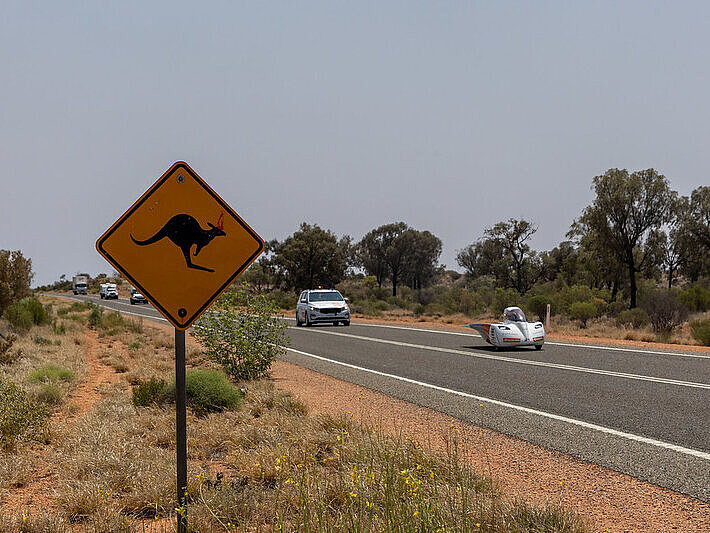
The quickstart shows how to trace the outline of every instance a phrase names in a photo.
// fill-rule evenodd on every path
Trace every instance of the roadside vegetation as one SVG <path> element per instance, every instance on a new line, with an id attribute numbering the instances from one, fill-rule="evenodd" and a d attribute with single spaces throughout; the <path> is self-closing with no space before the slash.
<path id="1" fill-rule="evenodd" d="M 244 275 L 256 292 L 266 293 L 280 308 L 292 313 L 300 289 L 336 286 L 351 302 L 351 310 L 358 316 L 461 323 L 499 318 L 505 306 L 520 305 L 532 319 L 543 319 L 548 303 L 552 309 L 552 331 L 577 335 L 708 345 L 706 330 L 710 321 L 710 186 L 697 187 L 688 198 L 673 192 L 667 179 L 653 169 L 632 172 L 612 168 L 591 181 L 596 198 L 571 224 L 565 241 L 548 251 L 536 251 L 529 245 L 539 228 L 529 220 L 509 218 L 482 229 L 473 236 L 475 240 L 456 254 L 461 273 L 439 264 L 442 242 L 430 232 L 417 230 L 402 222 L 384 224 L 368 232 L 359 242 L 306 223 L 283 242 L 269 241 L 265 253 Z"/>
<path id="2" fill-rule="evenodd" d="M 241 362 L 258 368 L 240 379 L 231 379 L 223 362 L 204 351 L 189 336 L 187 352 L 188 373 L 189 517 L 192 531 L 401 531 L 537 531 L 588 532 L 582 520 L 554 503 L 542 508 L 507 499 L 486 476 L 472 471 L 465 464 L 466 445 L 452 428 L 441 453 L 430 452 L 424 444 L 396 435 L 385 434 L 364 417 L 312 416 L 299 400 L 276 389 L 261 361 Z M 54 299 L 43 302 L 48 322 L 9 335 L 9 322 L 0 321 L 0 329 L 5 337 L 0 376 L 2 407 L 0 470 L 0 531 L 90 531 L 94 532 L 173 531 L 175 518 L 174 383 L 172 338 L 164 329 L 97 312 L 95 308 Z M 245 304 L 246 295 L 232 295 L 220 305 Z M 34 492 L 36 504 L 24 505 L 18 495 Z M 101 385 L 93 385 L 96 371 L 109 371 Z M 92 351 L 100 367 L 87 365 L 87 350 Z M 45 387 L 55 387 L 58 395 L 49 401 Z M 97 396 L 89 405 L 83 397 L 89 389 Z M 35 343 L 34 337 L 46 338 L 50 343 Z"/>

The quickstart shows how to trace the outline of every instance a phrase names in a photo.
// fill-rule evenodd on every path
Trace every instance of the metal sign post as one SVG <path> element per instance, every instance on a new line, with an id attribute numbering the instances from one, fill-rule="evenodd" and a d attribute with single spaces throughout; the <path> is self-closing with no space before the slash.
<path id="1" fill-rule="evenodd" d="M 186 382 L 185 347 L 185 331 L 175 329 L 175 364 L 176 386 L 176 448 L 177 470 L 178 533 L 187 533 L 187 447 L 186 424 Z"/>
<path id="2" fill-rule="evenodd" d="M 111 265 L 135 286 L 175 328 L 176 420 L 178 533 L 187 533 L 187 466 L 185 360 L 185 331 L 209 306 L 264 250 L 264 241 L 234 210 L 207 185 L 187 163 L 178 161 L 172 165 L 96 242 L 97 250 Z"/>

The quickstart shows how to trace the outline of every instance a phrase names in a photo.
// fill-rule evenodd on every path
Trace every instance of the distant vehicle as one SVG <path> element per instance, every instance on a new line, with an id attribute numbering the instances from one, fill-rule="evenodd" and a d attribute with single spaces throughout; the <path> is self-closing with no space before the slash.
<path id="1" fill-rule="evenodd" d="M 117 285 L 112 283 L 106 283 L 100 285 L 100 295 L 101 299 L 118 299 Z"/>
<path id="2" fill-rule="evenodd" d="M 346 300 L 338 290 L 328 290 L 318 289 L 316 290 L 306 290 L 301 293 L 297 304 L 296 315 L 296 325 L 300 327 L 305 324 L 307 326 L 317 323 L 329 322 L 335 325 L 341 323 L 346 326 L 350 326 L 350 310 Z"/>
<path id="3" fill-rule="evenodd" d="M 83 275 L 73 276 L 72 284 L 73 294 L 76 295 L 81 294 L 86 295 L 88 292 L 88 277 Z"/>
<path id="4" fill-rule="evenodd" d="M 133 305 L 139 303 L 143 304 L 144 303 L 148 303 L 147 299 L 135 288 L 131 286 L 130 293 L 130 303 Z"/>
<path id="5" fill-rule="evenodd" d="M 483 338 L 497 350 L 503 347 L 514 346 L 534 346 L 537 351 L 542 348 L 545 338 L 545 332 L 542 322 L 527 322 L 525 315 L 521 309 L 517 307 L 509 307 L 504 310 L 502 323 L 476 323 L 466 325 L 476 330 L 481 334 Z"/>

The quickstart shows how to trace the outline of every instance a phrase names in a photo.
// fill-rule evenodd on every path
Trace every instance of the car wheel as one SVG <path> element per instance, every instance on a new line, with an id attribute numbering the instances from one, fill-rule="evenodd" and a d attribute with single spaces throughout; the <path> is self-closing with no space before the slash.
<path id="1" fill-rule="evenodd" d="M 132 300 L 130 300 L 130 304 L 133 305 L 135 305 L 135 302 Z"/>
<path id="2" fill-rule="evenodd" d="M 542 345 L 535 345 L 535 349 L 537 350 L 541 350 L 542 349 Z"/>
<path id="3" fill-rule="evenodd" d="M 311 327 L 312 325 L 312 324 L 309 317 L 308 313 L 306 313 L 305 318 L 305 326 L 307 327 Z"/>
<path id="4" fill-rule="evenodd" d="M 350 320 L 346 320 L 341 323 L 345 326 L 350 326 Z"/>
<path id="5" fill-rule="evenodd" d="M 301 327 L 303 324 L 299 318 L 299 315 L 297 311 L 296 316 L 296 325 L 297 327 Z"/>

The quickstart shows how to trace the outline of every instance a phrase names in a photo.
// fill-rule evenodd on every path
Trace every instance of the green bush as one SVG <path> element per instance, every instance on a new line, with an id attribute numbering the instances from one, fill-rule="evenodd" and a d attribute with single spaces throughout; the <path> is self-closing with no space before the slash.
<path id="1" fill-rule="evenodd" d="M 55 364 L 47 364 L 30 373 L 27 379 L 30 383 L 65 381 L 71 381 L 74 377 L 74 373 L 70 370 Z"/>
<path id="2" fill-rule="evenodd" d="M 84 302 L 74 301 L 71 305 L 69 309 L 70 310 L 74 312 L 81 312 L 86 310 L 90 308 L 90 303 L 86 302 Z"/>
<path id="3" fill-rule="evenodd" d="M 526 310 L 540 321 L 545 322 L 547 310 L 547 305 L 552 303 L 551 299 L 542 295 L 536 295 L 528 298 L 526 304 L 525 303 Z M 551 306 L 551 316 L 553 313 L 552 304 Z"/>
<path id="4" fill-rule="evenodd" d="M 237 381 L 255 379 L 266 375 L 274 359 L 285 352 L 284 346 L 288 344 L 289 339 L 285 333 L 287 324 L 275 316 L 275 306 L 262 295 L 253 295 L 241 290 L 227 292 L 220 297 L 210 310 L 202 315 L 193 326 L 193 332 L 195 336 L 205 348 L 208 356 L 220 364 L 231 378 Z"/>
<path id="5" fill-rule="evenodd" d="M 55 320 L 52 324 L 52 329 L 54 334 L 59 335 L 64 335 L 66 332 L 66 327 L 64 323 L 63 322 L 59 323 Z"/>
<path id="6" fill-rule="evenodd" d="M 623 311 L 627 310 L 628 306 L 626 303 L 619 301 L 614 301 L 607 304 L 606 314 L 611 317 L 618 317 Z"/>
<path id="7" fill-rule="evenodd" d="M 38 345 L 52 345 L 53 343 L 51 340 L 46 338 L 39 335 L 35 335 L 33 338 L 33 342 Z"/>
<path id="8" fill-rule="evenodd" d="M 0 445 L 5 449 L 14 449 L 17 441 L 23 438 L 39 439 L 43 436 L 46 425 L 47 411 L 45 407 L 31 400 L 23 389 L 11 381 L 0 378 Z"/>
<path id="9" fill-rule="evenodd" d="M 692 335 L 694 339 L 695 339 L 703 345 L 710 346 L 710 320 L 706 319 L 697 320 L 691 321 L 690 326 Z"/>
<path id="10" fill-rule="evenodd" d="M 3 315 L 4 318 L 8 321 L 15 331 L 21 332 L 25 332 L 29 331 L 33 324 L 33 317 L 31 311 L 24 306 L 20 302 L 16 302 L 9 306 L 8 306 Z"/>
<path id="11" fill-rule="evenodd" d="M 661 334 L 667 334 L 685 321 L 688 315 L 688 310 L 678 299 L 675 293 L 667 290 L 661 290 L 652 292 L 646 295 L 641 303 L 642 307 L 649 315 L 654 332 Z"/>
<path id="12" fill-rule="evenodd" d="M 622 326 L 630 326 L 636 329 L 646 326 L 650 323 L 650 318 L 647 312 L 640 308 L 635 308 L 633 309 L 627 309 L 619 313 L 617 317 L 617 323 Z"/>
<path id="13" fill-rule="evenodd" d="M 697 285 L 684 290 L 683 290 L 678 293 L 678 300 L 691 311 L 696 312 L 704 312 L 710 309 L 710 291 L 699 285 Z"/>
<path id="14" fill-rule="evenodd" d="M 90 304 L 90 308 L 91 310 L 88 316 L 88 322 L 90 327 L 94 328 L 98 328 L 101 326 L 103 317 L 103 308 L 93 304 Z"/>
<path id="15" fill-rule="evenodd" d="M 593 302 L 575 302 L 571 304 L 569 309 L 570 317 L 580 321 L 581 328 L 586 328 L 588 320 L 596 316 L 597 314 L 597 308 Z"/>
<path id="16" fill-rule="evenodd" d="M 504 309 L 508 307 L 520 305 L 520 294 L 514 289 L 510 289 L 496 288 L 495 291 L 492 303 L 488 307 L 488 311 L 490 314 L 501 315 Z"/>
<path id="17" fill-rule="evenodd" d="M 267 298 L 274 304 L 276 308 L 283 309 L 294 310 L 297 303 L 298 295 L 280 290 L 274 290 L 267 294 Z"/>
<path id="18" fill-rule="evenodd" d="M 242 394 L 240 390 L 232 385 L 225 374 L 217 370 L 199 369 L 186 371 L 186 397 L 187 403 L 197 415 L 204 415 L 210 412 L 216 412 L 237 407 L 242 399 Z M 152 376 L 150 380 L 140 383 L 133 388 L 132 403 L 142 408 L 151 405 L 163 405 L 167 403 L 174 403 L 176 386 L 174 382 L 170 384 L 161 379 Z"/>
<path id="19" fill-rule="evenodd" d="M 233 409 L 239 404 L 242 398 L 242 394 L 240 390 L 231 384 L 225 374 L 217 370 L 199 369 L 186 372 L 186 390 L 187 402 L 196 414 L 203 415 L 209 412 L 219 412 L 225 409 Z"/>
<path id="20" fill-rule="evenodd" d="M 64 397 L 61 388 L 55 383 L 44 383 L 39 390 L 34 393 L 34 398 L 36 401 L 46 405 L 49 407 L 53 407 L 59 405 Z"/>
<path id="21" fill-rule="evenodd" d="M 49 312 L 38 299 L 32 297 L 22 298 L 19 303 L 24 306 L 30 311 L 34 325 L 41 325 L 49 323 Z"/>
<path id="22" fill-rule="evenodd" d="M 174 401 L 174 386 L 170 387 L 166 381 L 152 376 L 148 381 L 139 383 L 137 386 L 133 387 L 132 396 L 132 401 L 135 406 L 146 407 L 152 404 L 160 405 Z"/>
<path id="23" fill-rule="evenodd" d="M 594 298 L 598 298 L 605 301 L 609 301 L 609 295 L 607 291 L 596 289 L 592 289 L 585 285 L 573 285 L 569 287 L 565 285 L 556 292 L 553 296 L 554 301 L 558 312 L 564 314 L 569 314 L 570 306 L 576 302 L 590 302 Z"/>

